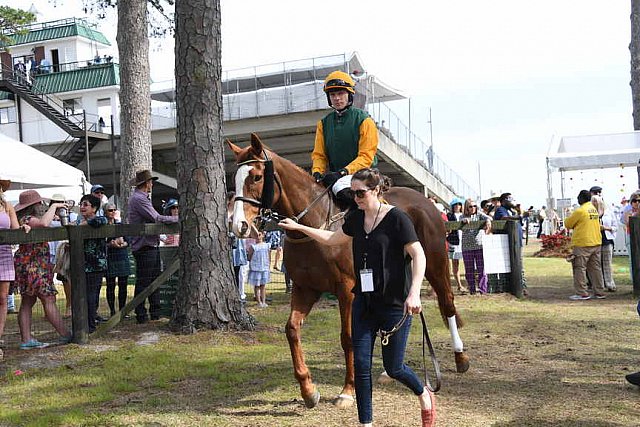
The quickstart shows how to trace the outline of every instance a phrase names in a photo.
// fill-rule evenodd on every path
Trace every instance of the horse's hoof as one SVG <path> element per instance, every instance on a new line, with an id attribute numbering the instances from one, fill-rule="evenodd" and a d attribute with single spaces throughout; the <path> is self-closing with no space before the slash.
<path id="1" fill-rule="evenodd" d="M 455 357 L 456 367 L 457 373 L 464 373 L 468 370 L 470 366 L 469 357 L 463 352 L 455 352 Z"/>
<path id="2" fill-rule="evenodd" d="M 348 394 L 340 394 L 334 401 L 334 405 L 339 408 L 342 409 L 348 408 L 352 406 L 353 406 L 354 401 L 354 397 L 352 395 Z"/>
<path id="3" fill-rule="evenodd" d="M 319 402 L 320 398 L 320 394 L 318 390 L 314 390 L 314 391 L 311 396 L 307 397 L 304 398 L 305 406 L 310 409 L 315 407 Z"/>

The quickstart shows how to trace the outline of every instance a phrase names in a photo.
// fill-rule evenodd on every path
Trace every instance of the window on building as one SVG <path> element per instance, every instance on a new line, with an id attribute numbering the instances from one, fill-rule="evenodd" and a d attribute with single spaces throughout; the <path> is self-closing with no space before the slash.
<path id="1" fill-rule="evenodd" d="M 67 99 L 63 100 L 63 107 L 65 115 L 69 115 L 82 114 L 83 110 L 81 98 L 74 98 L 72 99 Z"/>
<path id="2" fill-rule="evenodd" d="M 5 108 L 0 108 L 0 124 L 3 124 L 14 123 L 17 121 L 16 108 L 14 107 L 3 107 Z"/>

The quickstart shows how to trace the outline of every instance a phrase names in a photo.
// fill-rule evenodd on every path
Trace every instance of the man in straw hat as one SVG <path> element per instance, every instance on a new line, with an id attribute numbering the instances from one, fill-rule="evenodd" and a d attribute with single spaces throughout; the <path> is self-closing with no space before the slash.
<path id="1" fill-rule="evenodd" d="M 178 223 L 178 217 L 161 215 L 154 209 L 150 199 L 150 195 L 154 182 L 159 178 L 152 176 L 150 169 L 136 172 L 135 178 L 131 181 L 131 185 L 136 187 L 128 201 L 128 220 L 130 224 L 161 223 Z M 136 296 L 141 292 L 158 277 L 161 271 L 161 266 L 159 248 L 159 236 L 134 236 L 131 243 L 131 247 L 136 263 L 136 279 L 134 296 Z M 151 320 L 159 319 L 160 304 L 159 291 L 157 290 L 148 297 L 149 303 L 149 313 Z M 148 319 L 144 300 L 135 309 L 137 323 L 146 323 Z"/>

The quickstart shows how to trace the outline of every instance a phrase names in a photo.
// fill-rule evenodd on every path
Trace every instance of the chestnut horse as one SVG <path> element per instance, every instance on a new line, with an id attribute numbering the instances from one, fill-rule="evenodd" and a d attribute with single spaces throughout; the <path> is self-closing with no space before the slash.
<path id="1" fill-rule="evenodd" d="M 301 394 L 307 407 L 312 408 L 318 403 L 320 396 L 305 362 L 301 342 L 301 330 L 303 322 L 324 291 L 337 296 L 341 320 L 341 343 L 344 353 L 346 368 L 344 387 L 334 403 L 341 408 L 353 405 L 354 381 L 353 355 L 351 340 L 351 306 L 354 295 L 351 291 L 355 283 L 351 248 L 349 244 L 330 247 L 324 246 L 297 232 L 287 231 L 284 244 L 284 263 L 293 283 L 290 314 L 286 327 L 286 334 L 289 344 L 296 378 L 300 385 Z M 267 149 L 256 135 L 252 133 L 250 147 L 241 148 L 226 140 L 236 157 L 238 166 L 235 177 L 236 198 L 234 205 L 232 228 L 235 234 L 247 238 L 252 224 L 265 208 L 271 208 L 281 216 L 292 217 L 297 215 L 301 223 L 315 227 L 328 226 L 330 215 L 340 212 L 324 188 L 302 169 Z M 396 187 L 384 194 L 385 200 L 405 211 L 413 222 L 427 259 L 426 277 L 437 294 L 440 311 L 448 326 L 452 337 L 457 372 L 465 372 L 469 366 L 468 356 L 463 352 L 463 345 L 458 333 L 458 327 L 462 326 L 456 310 L 450 283 L 444 223 L 435 205 L 420 193 L 407 188 Z M 335 229 L 341 225 L 333 223 L 329 229 Z M 266 203 L 264 197 L 268 191 Z"/>

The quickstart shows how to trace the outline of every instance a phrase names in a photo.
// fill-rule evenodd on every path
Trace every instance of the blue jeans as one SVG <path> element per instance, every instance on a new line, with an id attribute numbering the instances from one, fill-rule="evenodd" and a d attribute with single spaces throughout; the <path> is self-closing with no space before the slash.
<path id="1" fill-rule="evenodd" d="M 359 419 L 360 423 L 372 423 L 372 354 L 376 338 L 376 333 L 379 329 L 390 330 L 399 322 L 403 315 L 403 309 L 389 306 L 379 303 L 372 303 L 370 311 L 365 318 L 365 298 L 361 295 L 356 295 L 352 305 L 352 338 L 354 357 L 356 399 Z M 424 388 L 423 384 L 416 374 L 404 363 L 404 356 L 411 325 L 411 317 L 408 317 L 400 329 L 390 337 L 388 344 L 382 347 L 383 366 L 389 376 L 399 381 L 413 391 L 417 395 L 423 394 Z"/>
<path id="2" fill-rule="evenodd" d="M 133 252 L 136 263 L 136 280 L 135 284 L 134 297 L 136 296 L 149 286 L 161 273 L 161 266 L 159 249 L 156 247 L 149 247 L 148 246 Z M 160 297 L 159 290 L 155 290 L 148 298 L 149 304 L 149 312 L 152 320 L 158 319 L 160 310 Z M 148 320 L 145 300 L 135 307 L 136 318 L 139 322 Z"/>

